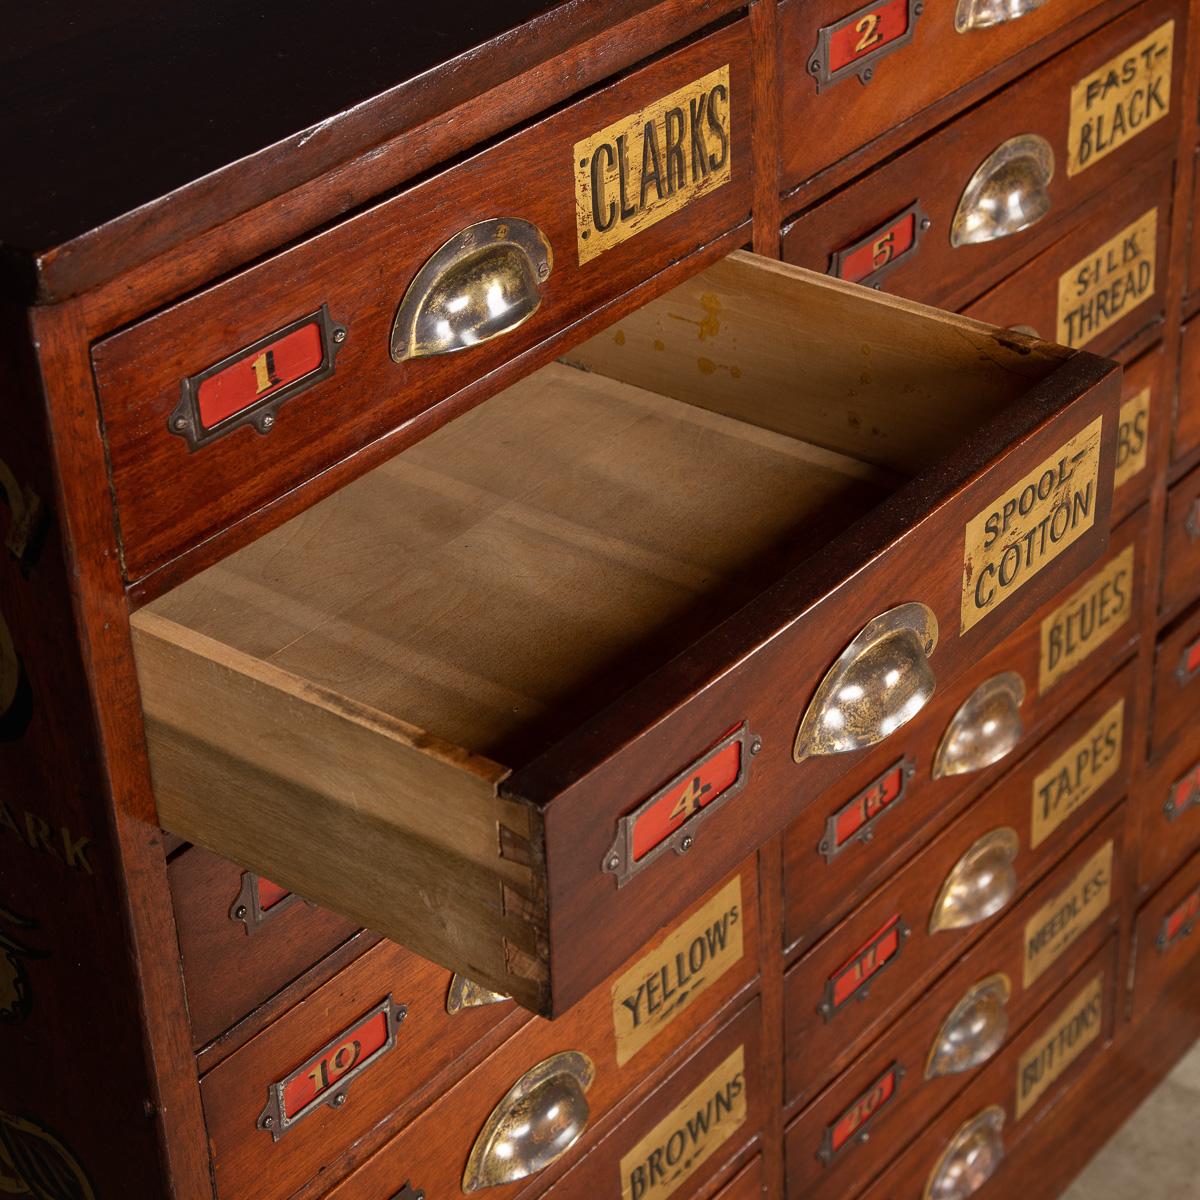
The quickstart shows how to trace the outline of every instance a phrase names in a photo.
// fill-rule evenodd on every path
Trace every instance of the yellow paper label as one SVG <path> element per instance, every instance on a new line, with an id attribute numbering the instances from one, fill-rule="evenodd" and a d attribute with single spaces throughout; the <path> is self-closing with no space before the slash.
<path id="1" fill-rule="evenodd" d="M 1169 113 L 1173 49 L 1174 21 L 1169 20 L 1150 34 L 1132 45 L 1075 84 L 1071 91 L 1067 175 L 1072 177 L 1097 162 Z"/>
<path id="2" fill-rule="evenodd" d="M 741 890 L 740 876 L 731 881 L 669 935 L 667 939 L 623 973 L 612 987 L 612 1012 L 618 1065 L 623 1065 L 743 957 Z"/>
<path id="3" fill-rule="evenodd" d="M 747 1114 L 744 1047 L 740 1046 L 674 1109 L 620 1159 L 622 1200 L 667 1200 L 744 1122 Z"/>
<path id="4" fill-rule="evenodd" d="M 1149 429 L 1149 412 L 1151 393 L 1150 388 L 1145 388 L 1122 404 L 1119 414 L 1119 425 L 1114 486 L 1119 488 L 1144 469 L 1147 461 L 1147 448 Z"/>
<path id="5" fill-rule="evenodd" d="M 1107 908 L 1111 899 L 1113 844 L 1111 839 L 1082 867 L 1063 890 L 1040 909 L 1025 925 L 1024 987 L 1029 988 Z"/>
<path id="6" fill-rule="evenodd" d="M 1154 207 L 1061 275 L 1058 283 L 1057 340 L 1062 344 L 1077 348 L 1085 345 L 1155 293 L 1157 211 Z"/>
<path id="7" fill-rule="evenodd" d="M 1031 848 L 1036 848 L 1094 795 L 1116 772 L 1120 766 L 1123 738 L 1124 697 L 1122 697 L 1077 740 L 1034 779 L 1032 789 Z"/>
<path id="8" fill-rule="evenodd" d="M 981 511 L 966 525 L 965 536 L 960 633 L 964 633 L 1003 603 L 1094 524 L 1101 435 L 1103 418 L 1097 418 Z"/>
<path id="9" fill-rule="evenodd" d="M 1091 980 L 1053 1021 L 1047 1031 L 1020 1058 L 1017 1069 L 1015 1119 L 1020 1120 L 1101 1034 L 1103 1013 L 1104 975 L 1100 973 Z"/>
<path id="10" fill-rule="evenodd" d="M 578 260 L 582 265 L 728 182 L 731 177 L 731 133 L 729 69 L 728 64 L 575 144 L 574 149 Z"/>
<path id="11" fill-rule="evenodd" d="M 1134 548 L 1131 544 L 1093 574 L 1065 601 L 1042 621 L 1040 631 L 1039 694 L 1043 694 L 1125 625 L 1132 613 L 1134 573 Z"/>

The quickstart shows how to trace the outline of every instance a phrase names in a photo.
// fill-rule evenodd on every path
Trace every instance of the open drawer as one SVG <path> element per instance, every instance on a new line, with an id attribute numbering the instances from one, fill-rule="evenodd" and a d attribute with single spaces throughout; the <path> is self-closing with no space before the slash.
<path id="1" fill-rule="evenodd" d="M 883 740 L 1104 548 L 1111 500 L 1120 378 L 1115 364 L 738 252 L 300 515 L 133 614 L 133 631 L 155 790 L 163 826 L 547 1015 L 561 1013 L 834 781 L 865 747 Z"/>

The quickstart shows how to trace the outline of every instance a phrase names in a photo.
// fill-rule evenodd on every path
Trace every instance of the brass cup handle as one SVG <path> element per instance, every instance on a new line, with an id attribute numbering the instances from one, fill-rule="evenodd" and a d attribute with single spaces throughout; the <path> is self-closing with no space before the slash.
<path id="1" fill-rule="evenodd" d="M 811 756 L 839 754 L 875 745 L 914 717 L 932 697 L 937 681 L 928 661 L 938 642 L 938 625 L 935 613 L 923 603 L 910 602 L 878 615 L 850 642 L 824 676 L 802 718 L 792 753 L 797 763 Z"/>
<path id="2" fill-rule="evenodd" d="M 1005 672 L 989 678 L 979 685 L 952 717 L 945 730 L 935 755 L 931 772 L 934 779 L 978 771 L 1001 760 L 1017 746 L 1024 732 L 1020 711 L 1025 695 L 1023 678 L 1017 672 Z"/>
<path id="3" fill-rule="evenodd" d="M 1045 4 L 1048 0 L 958 0 L 954 22 L 956 31 L 960 34 L 975 30 L 982 30 L 1017 20 Z"/>
<path id="4" fill-rule="evenodd" d="M 1002 827 L 990 831 L 978 839 L 962 856 L 947 875 L 933 908 L 929 925 L 930 933 L 968 927 L 986 920 L 1004 908 L 1014 895 L 1017 887 L 1017 878 L 1013 863 L 1019 851 L 1019 839 L 1015 829 Z"/>
<path id="5" fill-rule="evenodd" d="M 1005 1006 L 1011 994 L 1011 983 L 1006 975 L 999 973 L 982 980 L 968 989 L 943 1022 L 932 1044 L 926 1066 L 925 1079 L 964 1073 L 981 1065 L 992 1057 L 1003 1044 L 1008 1028 L 1008 1015 Z"/>
<path id="6" fill-rule="evenodd" d="M 548 1058 L 527 1071 L 494 1108 L 471 1149 L 462 1180 L 462 1190 L 467 1193 L 515 1182 L 543 1169 L 569 1150 L 585 1131 L 590 1116 L 586 1093 L 596 1075 L 593 1062 L 578 1051 L 563 1051 Z"/>
<path id="7" fill-rule="evenodd" d="M 530 318 L 541 305 L 542 287 L 552 271 L 553 253 L 547 237 L 537 226 L 520 218 L 489 218 L 465 228 L 440 247 L 417 272 L 400 303 L 391 329 L 390 354 L 395 362 L 457 352 L 510 332 Z"/>
<path id="8" fill-rule="evenodd" d="M 1003 1128 L 1005 1121 L 1005 1110 L 996 1104 L 985 1109 L 959 1128 L 930 1174 L 924 1193 L 924 1200 L 965 1200 L 976 1192 L 991 1178 L 1004 1158 Z"/>
<path id="9" fill-rule="evenodd" d="M 1022 134 L 1002 142 L 976 169 L 963 191 L 951 224 L 950 240 L 953 247 L 990 242 L 1019 233 L 1043 219 L 1051 209 L 1049 186 L 1054 174 L 1055 158 L 1051 144 L 1038 134 Z"/>

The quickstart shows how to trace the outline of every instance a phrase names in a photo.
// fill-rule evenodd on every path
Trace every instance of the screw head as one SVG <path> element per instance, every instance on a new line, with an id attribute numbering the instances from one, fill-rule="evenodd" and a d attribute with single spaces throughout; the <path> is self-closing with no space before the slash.
<path id="1" fill-rule="evenodd" d="M 265 430 L 272 428 L 275 422 L 275 417 L 271 414 L 268 413 L 263 415 L 260 421 L 261 428 Z"/>
<path id="2" fill-rule="evenodd" d="M 347 1096 L 345 1092 L 338 1092 L 333 1098 L 331 1102 L 334 1107 L 340 1107 L 345 1103 Z"/>
<path id="3" fill-rule="evenodd" d="M 863 83 L 868 83 L 872 80 L 874 72 L 872 67 L 868 67 L 863 70 L 860 77 Z"/>
<path id="4" fill-rule="evenodd" d="M 339 328 L 334 331 L 333 336 L 333 341 L 338 344 L 343 343 L 346 339 L 347 333 L 344 328 Z"/>
<path id="5" fill-rule="evenodd" d="M 609 871 L 615 871 L 619 869 L 620 865 L 620 858 L 617 854 L 613 854 L 607 859 L 606 866 Z"/>
<path id="6" fill-rule="evenodd" d="M 268 1115 L 262 1119 L 263 1128 L 271 1128 L 274 1124 L 274 1118 Z"/>
<path id="7" fill-rule="evenodd" d="M 920 221 L 920 228 L 923 232 L 928 230 L 932 227 L 932 222 L 930 218 L 926 217 Z"/>
<path id="8" fill-rule="evenodd" d="M 692 835 L 685 835 L 680 844 L 680 850 L 684 852 L 688 851 L 694 843 L 694 839 Z"/>
<path id="9" fill-rule="evenodd" d="M 749 752 L 752 756 L 756 756 L 761 752 L 763 743 L 761 737 L 755 736 L 752 740 L 749 747 Z"/>
<path id="10" fill-rule="evenodd" d="M 246 916 L 248 911 L 245 905 L 239 905 L 234 911 L 234 917 L 238 920 L 243 920 Z"/>
<path id="11" fill-rule="evenodd" d="M 808 68 L 809 73 L 815 75 L 819 74 L 820 70 L 820 63 L 815 59 L 809 61 Z"/>
<path id="12" fill-rule="evenodd" d="M 185 416 L 179 416 L 173 419 L 172 426 L 176 431 L 185 431 L 188 427 L 188 422 Z"/>

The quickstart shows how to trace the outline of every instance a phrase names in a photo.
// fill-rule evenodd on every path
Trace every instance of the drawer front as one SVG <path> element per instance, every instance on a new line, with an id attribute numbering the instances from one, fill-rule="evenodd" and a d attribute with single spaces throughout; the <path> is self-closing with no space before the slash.
<path id="1" fill-rule="evenodd" d="M 1200 468 L 1196 468 L 1171 487 L 1168 494 L 1163 554 L 1161 611 L 1171 614 L 1200 595 Z"/>
<path id="2" fill-rule="evenodd" d="M 1126 186 L 1116 188 L 1079 213 L 1071 231 L 964 310 L 969 315 L 1004 326 L 1025 325 L 1049 339 L 1109 356 L 1125 341 L 1160 317 L 1170 267 L 1169 242 L 1172 172 L 1170 160 L 1159 159 L 1140 167 Z"/>
<path id="3" fill-rule="evenodd" d="M 380 1123 L 412 1114 L 424 1088 L 499 1021 L 516 1017 L 513 1004 L 503 999 L 451 1013 L 451 974 L 385 942 L 361 958 L 206 1075 L 201 1085 L 221 1200 L 260 1200 L 287 1195 Z M 596 1079 L 587 1102 L 598 1117 L 757 975 L 757 876 L 749 863 L 626 965 L 626 969 L 583 1001 L 569 1019 L 552 1024 L 538 1020 L 522 1035 L 530 1067 L 560 1049 L 576 1049 L 594 1064 Z M 388 999 L 408 1011 L 394 1022 L 394 1043 L 344 1086 L 355 1052 L 340 1052 L 343 1044 L 371 1046 L 370 1038 L 355 1034 L 363 1015 Z M 306 1098 L 319 1089 L 297 1117 L 291 1095 Z"/>
<path id="4" fill-rule="evenodd" d="M 1102 950 L 1043 1006 L 1021 1034 L 921 1133 L 920 1137 L 894 1160 L 888 1172 L 863 1194 L 862 1200 L 920 1196 L 945 1167 L 961 1170 L 972 1146 L 977 1149 L 968 1178 L 976 1185 L 969 1193 L 972 1197 L 1008 1197 L 1002 1161 L 1084 1073 L 1084 1068 L 1112 1042 L 1119 991 L 1113 945 Z M 955 1195 L 945 1189 L 936 1194 Z"/>
<path id="5" fill-rule="evenodd" d="M 1193 724 L 1200 704 L 1200 607 L 1194 606 L 1167 631 L 1160 635 L 1156 648 L 1152 720 L 1150 734 L 1150 755 L 1157 759 L 1183 730 Z"/>
<path id="6" fill-rule="evenodd" d="M 1194 319 L 1182 327 L 1180 342 L 1180 362 L 1172 447 L 1172 459 L 1181 459 L 1200 449 L 1200 320 Z M 1192 234 L 1193 245 L 1200 245 L 1200 235 Z M 1200 279 L 1197 279 L 1193 289 L 1200 290 Z"/>
<path id="7" fill-rule="evenodd" d="M 742 20 L 657 61 L 411 189 L 98 344 L 93 356 L 105 423 L 127 578 L 135 579 L 424 412 L 748 217 L 751 191 L 750 103 L 747 21 Z M 482 221 L 474 240 L 431 261 L 449 239 Z M 493 281 L 491 297 L 471 297 L 471 280 L 480 274 Z"/>
<path id="8" fill-rule="evenodd" d="M 1200 294 L 1200 239 L 1193 226 L 1190 231 L 1189 255 L 1186 282 L 1186 293 L 1193 299 Z M 1196 160 L 1193 165 L 1193 184 L 1192 213 L 1200 211 L 1200 170 L 1195 169 L 1200 160 L 1200 149 L 1196 154 Z"/>
<path id="9" fill-rule="evenodd" d="M 1179 0 L 1151 0 L 1068 50 L 784 227 L 782 256 L 787 261 L 955 310 L 979 295 L 1052 240 L 1054 228 L 1088 199 L 1105 194 L 1132 173 L 1143 175 L 1143 161 L 1167 152 L 1177 140 L 1187 7 Z M 783 122 L 810 143 L 830 144 L 809 134 L 810 124 Z M 1130 82 L 1101 94 L 1112 72 L 1130 74 Z M 997 216 L 997 197 L 1002 193 L 1008 208 Z M 840 102 L 833 92 L 821 101 Z"/>
<path id="10" fill-rule="evenodd" d="M 1133 669 L 1127 666 L 1064 720 L 1063 715 L 1129 648 L 1137 627 L 1132 621 L 1112 635 L 1108 653 L 1086 656 L 1057 686 L 1038 692 L 1039 662 L 1044 652 L 1040 617 L 1035 615 L 961 683 L 930 703 L 928 719 L 923 713 L 900 734 L 901 744 L 884 755 L 874 753 L 788 827 L 784 856 L 785 946 L 789 952 L 812 943 L 902 864 L 908 853 L 931 838 L 964 805 L 1027 753 L 1029 763 L 1047 764 L 1078 743 L 1115 706 L 1120 705 L 1122 733 L 1115 762 L 1105 755 L 1104 771 L 1128 768 L 1126 739 L 1132 710 Z M 979 770 L 933 777 L 938 752 L 950 731 L 961 727 L 954 717 L 978 686 L 991 680 L 1003 681 L 1009 671 L 1018 675 L 1026 693 L 1016 712 L 1023 733 L 1011 752 Z M 1014 716 L 1008 703 L 985 713 L 982 719 L 1007 723 Z M 1055 722 L 1061 722 L 1039 746 L 1036 740 Z M 1054 600 L 1046 608 L 1047 615 L 1059 605 Z M 951 765 L 943 761 L 937 769 L 944 773 Z M 1001 743 L 1003 727 L 994 736 Z"/>
<path id="11" fill-rule="evenodd" d="M 1116 928 L 1117 908 L 1113 908 L 1110 921 L 1095 922 L 1028 988 L 1023 987 L 1023 965 L 1027 948 L 1026 927 L 1045 902 L 1045 884 L 1028 897 L 907 1011 L 788 1127 L 786 1138 L 788 1193 L 812 1200 L 835 1200 L 858 1193 L 898 1155 L 920 1130 L 997 1057 L 1055 991 L 1091 957 Z"/>
<path id="12" fill-rule="evenodd" d="M 318 907 L 199 847 L 191 847 L 176 856 L 168 866 L 194 1043 L 198 1049 L 239 1021 L 354 933 L 356 924 Z"/>
<path id="13" fill-rule="evenodd" d="M 510 1182 L 499 1179 L 485 1189 L 489 1198 L 539 1195 L 550 1183 L 552 1196 L 605 1196 L 659 1200 L 694 1195 L 757 1136 L 769 1105 L 762 1071 L 760 1002 L 756 998 L 673 1070 L 645 1100 L 631 1099 L 629 1085 L 609 1102 L 629 1097 L 624 1120 L 608 1113 L 592 1099 L 603 1080 L 605 1066 L 597 1061 L 595 1079 L 586 1095 L 586 1125 L 579 1139 L 540 1170 Z M 328 1195 L 328 1200 L 390 1200 L 406 1181 L 429 1197 L 451 1197 L 486 1186 L 475 1167 L 496 1168 L 496 1155 L 471 1154 L 497 1105 L 531 1066 L 578 1043 L 578 1038 L 528 1038 L 540 1023 L 535 1021 L 450 1092 L 429 1106 L 408 1127 Z M 556 1120 L 540 1111 L 556 1098 L 553 1094 L 532 1101 L 534 1115 L 549 1125 Z M 559 1115 L 554 1134 L 568 1123 Z M 527 1159 L 518 1170 L 535 1164 Z"/>
<path id="14" fill-rule="evenodd" d="M 766 1178 L 761 1154 L 740 1170 L 733 1179 L 714 1195 L 714 1200 L 761 1200 L 766 1192 Z"/>
<path id="15" fill-rule="evenodd" d="M 1120 796 L 1121 777 L 1104 785 L 1050 834 L 1033 845 L 1041 798 L 1034 789 L 1039 776 L 1032 771 L 998 784 L 801 960 L 785 976 L 785 1092 L 788 1102 L 803 1102 L 847 1064 L 862 1047 L 927 986 L 929 978 L 968 947 L 1046 873 L 1047 923 L 1061 910 L 1074 912 L 1063 928 L 1073 937 L 1103 918 L 1120 897 L 1120 848 L 1125 809 L 1116 809 L 1073 855 L 1054 866 L 1056 858 Z M 1057 957 L 1061 939 L 1047 935 L 1027 964 L 1023 982 L 1029 986 Z"/>
<path id="16" fill-rule="evenodd" d="M 1132 1017 L 1136 1021 L 1152 1009 L 1165 989 L 1195 961 L 1200 940 L 1195 935 L 1197 920 L 1200 915 L 1200 853 L 1191 857 L 1139 910 L 1136 920 L 1134 950 L 1135 955 Z"/>
<path id="17" fill-rule="evenodd" d="M 958 91 L 1000 74 L 1011 76 L 1015 70 L 1012 60 L 1035 47 L 1036 54 L 1056 32 L 1069 28 L 1081 31 L 1111 16 L 1114 5 L 1068 0 L 1060 6 L 1025 7 L 1019 18 L 985 26 L 987 5 L 956 0 L 927 0 L 922 4 L 857 4 L 850 0 L 784 0 L 779 9 L 779 47 L 783 113 L 781 157 L 782 185 L 786 190 L 803 183 L 840 159 L 848 156 Z M 822 130 L 822 137 L 810 136 L 814 126 Z"/>
<path id="18" fill-rule="evenodd" d="M 1140 831 L 1138 884 L 1142 892 L 1156 888 L 1200 843 L 1200 746 L 1194 734 L 1196 718 L 1194 714 L 1174 737 L 1158 747 L 1155 760 L 1144 774 L 1135 797 Z"/>
<path id="19" fill-rule="evenodd" d="M 1169 393 L 1164 347 L 1161 343 L 1125 366 L 1123 377 L 1112 522 L 1117 524 L 1148 498 L 1155 459 L 1154 449 L 1169 419 Z"/>

